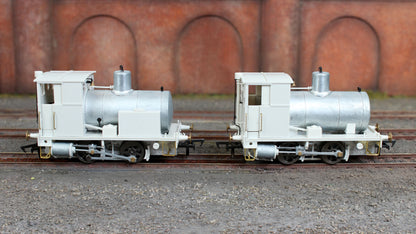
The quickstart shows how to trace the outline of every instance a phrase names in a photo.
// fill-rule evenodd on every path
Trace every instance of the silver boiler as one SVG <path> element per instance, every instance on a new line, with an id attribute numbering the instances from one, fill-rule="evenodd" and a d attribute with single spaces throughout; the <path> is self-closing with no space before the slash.
<path id="1" fill-rule="evenodd" d="M 114 71 L 114 86 L 112 90 L 89 90 L 86 95 L 85 106 L 85 123 L 96 126 L 110 124 L 118 124 L 118 112 L 124 110 L 160 111 L 161 133 L 168 133 L 173 116 L 173 110 L 172 97 L 170 91 L 139 91 L 131 89 L 131 76 L 130 71 L 124 70 Z M 147 124 L 145 123 L 136 123 L 139 124 Z"/>
<path id="2" fill-rule="evenodd" d="M 317 125 L 322 127 L 323 131 L 331 132 L 344 131 L 346 128 L 348 123 L 352 123 L 356 125 L 356 131 L 362 132 L 368 127 L 370 116 L 370 103 L 369 98 L 366 92 L 338 92 L 329 90 L 329 72 L 322 72 L 320 67 L 320 71 L 316 71 L 312 73 L 313 78 L 311 91 L 292 91 L 290 101 L 290 125 L 292 126 L 304 128 L 311 125 Z"/>

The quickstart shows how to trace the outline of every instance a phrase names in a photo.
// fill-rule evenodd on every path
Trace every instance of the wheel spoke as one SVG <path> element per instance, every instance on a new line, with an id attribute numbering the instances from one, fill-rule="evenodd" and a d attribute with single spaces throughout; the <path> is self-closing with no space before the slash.
<path id="1" fill-rule="evenodd" d="M 83 163 L 87 164 L 91 164 L 92 162 L 91 155 L 85 152 L 78 152 L 77 154 L 77 158 Z"/>
<path id="2" fill-rule="evenodd" d="M 324 144 L 321 149 L 322 152 L 335 152 L 339 150 L 339 151 L 344 152 L 345 148 L 343 144 L 340 142 L 328 142 Z M 322 155 L 321 158 L 324 162 L 328 164 L 333 165 L 341 161 L 342 159 L 341 157 L 337 157 L 333 155 Z"/>
<path id="3" fill-rule="evenodd" d="M 282 164 L 286 165 L 290 165 L 295 163 L 299 160 L 299 156 L 295 155 L 297 154 L 282 153 L 277 155 L 277 161 L 281 163 Z M 292 147 L 295 145 L 287 143 L 283 143 L 283 144 L 279 146 L 284 147 Z"/>
<path id="4" fill-rule="evenodd" d="M 123 142 L 121 146 L 120 147 L 120 153 L 121 153 L 126 156 L 135 156 L 136 158 L 136 162 L 139 162 L 143 160 L 145 155 L 145 151 L 143 145 L 139 142 Z"/>

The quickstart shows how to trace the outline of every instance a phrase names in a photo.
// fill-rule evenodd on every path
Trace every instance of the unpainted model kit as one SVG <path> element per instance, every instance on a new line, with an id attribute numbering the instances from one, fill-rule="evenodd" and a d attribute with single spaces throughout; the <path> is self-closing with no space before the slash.
<path id="1" fill-rule="evenodd" d="M 36 138 L 41 158 L 55 157 L 60 158 L 71 158 L 76 157 L 85 163 L 94 160 L 125 160 L 131 162 L 137 162 L 150 159 L 150 155 L 161 155 L 176 156 L 178 143 L 189 138 L 180 131 L 190 128 L 180 123 L 171 123 L 173 115 L 172 97 L 169 91 L 137 91 L 131 89 L 131 73 L 121 67 L 120 71 L 114 71 L 114 85 L 106 87 L 102 86 L 94 86 L 94 71 L 65 71 L 35 72 L 37 88 L 37 103 L 39 132 L 30 134 L 31 138 Z"/>
<path id="2" fill-rule="evenodd" d="M 392 140 L 388 136 L 380 134 L 376 126 L 369 126 L 370 114 L 370 104 L 368 95 L 364 92 L 338 92 L 329 90 L 329 73 L 320 70 L 313 73 L 312 87 L 300 88 L 292 87 L 293 81 L 287 73 L 235 73 L 236 84 L 235 120 L 231 128 L 238 130 L 231 140 L 240 141 L 244 149 L 244 156 L 247 161 L 258 160 L 274 161 L 276 159 L 283 164 L 291 164 L 299 160 L 303 161 L 307 159 L 320 159 L 329 164 L 334 164 L 342 160 L 347 161 L 351 155 L 379 155 L 382 147 L 390 147 L 384 141 Z"/>
<path id="3" fill-rule="evenodd" d="M 176 156 L 179 143 L 190 139 L 182 130 L 189 130 L 190 126 L 182 125 L 180 121 L 172 123 L 173 109 L 171 93 L 166 91 L 137 91 L 131 89 L 131 74 L 120 65 L 120 70 L 114 72 L 114 86 L 94 86 L 94 71 L 52 71 L 48 72 L 36 71 L 38 121 L 39 131 L 28 135 L 36 140 L 41 158 L 77 158 L 86 163 L 96 160 L 123 160 L 131 162 L 148 161 L 152 155 Z M 391 136 L 380 134 L 376 126 L 370 126 L 370 104 L 368 94 L 359 90 L 355 92 L 337 92 L 329 90 L 329 74 L 321 69 L 312 74 L 312 87 L 300 88 L 293 87 L 293 79 L 286 73 L 239 72 L 235 74 L 236 87 L 234 109 L 234 121 L 229 127 L 237 132 L 230 137 L 232 141 L 241 143 L 246 161 L 260 160 L 275 161 L 288 165 L 299 161 L 320 159 L 329 164 L 334 164 L 342 160 L 347 161 L 351 155 L 379 155 L 382 147 L 390 148 Z"/>

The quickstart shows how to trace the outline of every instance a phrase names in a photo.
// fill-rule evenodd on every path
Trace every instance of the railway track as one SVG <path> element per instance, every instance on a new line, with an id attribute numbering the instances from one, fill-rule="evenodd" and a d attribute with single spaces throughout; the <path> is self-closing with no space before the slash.
<path id="1" fill-rule="evenodd" d="M 223 119 L 225 120 L 232 119 L 234 114 L 233 111 L 175 111 L 174 116 L 174 118 L 179 119 Z M 28 110 L 6 109 L 0 109 L 0 118 L 36 118 L 37 116 L 36 111 L 32 110 Z"/>
<path id="2" fill-rule="evenodd" d="M 236 131 L 230 130 L 231 131 L 221 130 L 192 130 L 192 139 L 201 139 L 217 141 L 228 141 L 230 134 L 232 134 Z M 416 140 L 416 129 L 380 129 L 381 133 L 386 134 L 392 133 L 395 140 Z M 35 132 L 39 129 L 18 129 L 4 128 L 0 128 L 0 138 L 26 138 L 26 132 Z M 190 133 L 190 131 L 183 131 L 186 133 Z"/>
<path id="3" fill-rule="evenodd" d="M 371 114 L 371 118 L 374 119 L 416 119 L 416 111 L 372 111 Z"/>
<path id="4" fill-rule="evenodd" d="M 202 119 L 219 120 L 230 121 L 233 119 L 234 113 L 233 111 L 175 111 L 173 118 L 177 119 Z M 371 119 L 416 119 L 416 111 L 371 111 Z M 37 118 L 36 111 L 32 110 L 5 109 L 0 109 L 0 118 Z"/>
<path id="5" fill-rule="evenodd" d="M 229 131 L 221 130 L 193 130 L 192 133 L 192 137 L 195 138 L 202 138 L 206 140 L 212 140 L 225 141 L 229 139 L 229 135 L 235 133 L 234 129 Z M 387 134 L 392 133 L 393 135 L 393 139 L 398 140 L 416 140 L 416 129 L 380 129 L 380 133 Z"/>
<path id="6" fill-rule="evenodd" d="M 87 165 L 83 164 L 76 160 L 66 160 L 60 159 L 42 160 L 35 154 L 29 154 L 14 152 L 8 153 L 4 152 L 0 154 L 0 165 L 39 165 L 46 166 L 51 165 L 62 167 L 76 167 L 87 168 L 91 167 L 118 168 L 164 168 L 168 167 L 195 168 L 236 168 L 259 169 L 298 168 L 331 167 L 343 167 L 347 168 L 356 167 L 416 167 L 416 153 L 406 154 L 384 154 L 378 157 L 370 157 L 366 156 L 356 157 L 352 157 L 348 163 L 341 163 L 331 166 L 321 163 L 312 163 L 308 162 L 295 164 L 288 167 L 280 164 L 259 162 L 244 162 L 242 155 L 231 156 L 230 154 L 196 154 L 187 156 L 181 155 L 174 157 L 153 157 L 150 162 L 134 164 L 130 164 L 123 162 L 97 162 Z M 188 120 L 196 119 L 223 120 L 231 122 L 233 115 L 233 111 L 218 111 L 214 112 L 190 111 L 176 111 L 174 118 Z M 234 133 L 234 131 L 216 130 L 192 130 L 192 139 L 203 139 L 207 141 L 216 141 L 229 142 L 229 135 Z M 416 119 L 416 111 L 372 111 L 372 119 Z M 416 129 L 379 129 L 384 134 L 393 133 L 393 139 L 400 140 L 416 140 Z M 4 109 L 0 111 L 0 118 L 36 118 L 36 112 L 32 110 L 22 110 Z M 26 138 L 26 131 L 33 132 L 39 131 L 36 129 L 22 129 L 2 128 L 0 131 L 0 138 L 7 139 Z"/>
<path id="7" fill-rule="evenodd" d="M 84 164 L 76 160 L 58 159 L 51 159 L 47 160 L 41 159 L 36 154 L 32 154 L 15 152 L 0 152 L 0 165 L 4 166 L 19 165 L 35 165 L 47 167 L 78 168 L 84 169 L 97 168 L 112 168 L 129 169 L 152 168 L 194 168 L 217 169 L 245 169 L 268 170 L 288 168 L 369 168 L 376 168 L 380 167 L 385 168 L 395 168 L 399 167 L 416 168 L 416 153 L 384 154 L 378 157 L 370 156 L 360 156 L 352 158 L 350 162 L 344 163 L 339 163 L 335 165 L 329 165 L 319 162 L 310 162 L 298 163 L 288 166 L 282 164 L 262 162 L 263 161 L 247 162 L 244 161 L 242 155 L 238 155 L 232 156 L 228 154 L 197 154 L 188 156 L 182 155 L 175 157 L 154 157 L 148 162 L 134 164 L 130 164 L 125 162 L 95 162 L 91 164 Z"/>

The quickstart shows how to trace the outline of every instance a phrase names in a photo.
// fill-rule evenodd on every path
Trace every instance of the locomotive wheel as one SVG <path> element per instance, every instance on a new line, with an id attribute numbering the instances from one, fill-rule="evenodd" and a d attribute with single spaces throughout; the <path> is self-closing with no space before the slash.
<path id="1" fill-rule="evenodd" d="M 77 154 L 77 158 L 83 163 L 87 164 L 91 164 L 93 162 L 91 158 L 91 155 L 86 152 L 78 152 Z"/>
<path id="2" fill-rule="evenodd" d="M 335 152 L 338 150 L 344 153 L 345 148 L 343 144 L 340 142 L 327 142 L 321 147 L 321 151 L 324 152 Z M 322 161 L 323 161 L 328 164 L 333 165 L 341 161 L 342 159 L 341 157 L 337 157 L 332 155 L 322 155 L 321 157 Z"/>
<path id="3" fill-rule="evenodd" d="M 289 165 L 293 164 L 298 161 L 300 157 L 295 154 L 283 153 L 279 154 L 278 154 L 276 158 L 277 158 L 277 161 L 284 165 Z M 293 145 L 286 143 L 283 144 L 279 146 L 285 147 L 289 147 L 293 146 Z"/>
<path id="4" fill-rule="evenodd" d="M 277 155 L 277 160 L 281 163 L 285 165 L 289 165 L 293 164 L 299 160 L 299 156 L 292 154 L 281 154 Z"/>
<path id="5" fill-rule="evenodd" d="M 145 156 L 145 150 L 143 146 L 140 142 L 123 142 L 121 146 L 120 147 L 120 154 L 127 156 L 131 156 L 132 155 L 136 157 L 136 162 L 142 162 Z"/>

